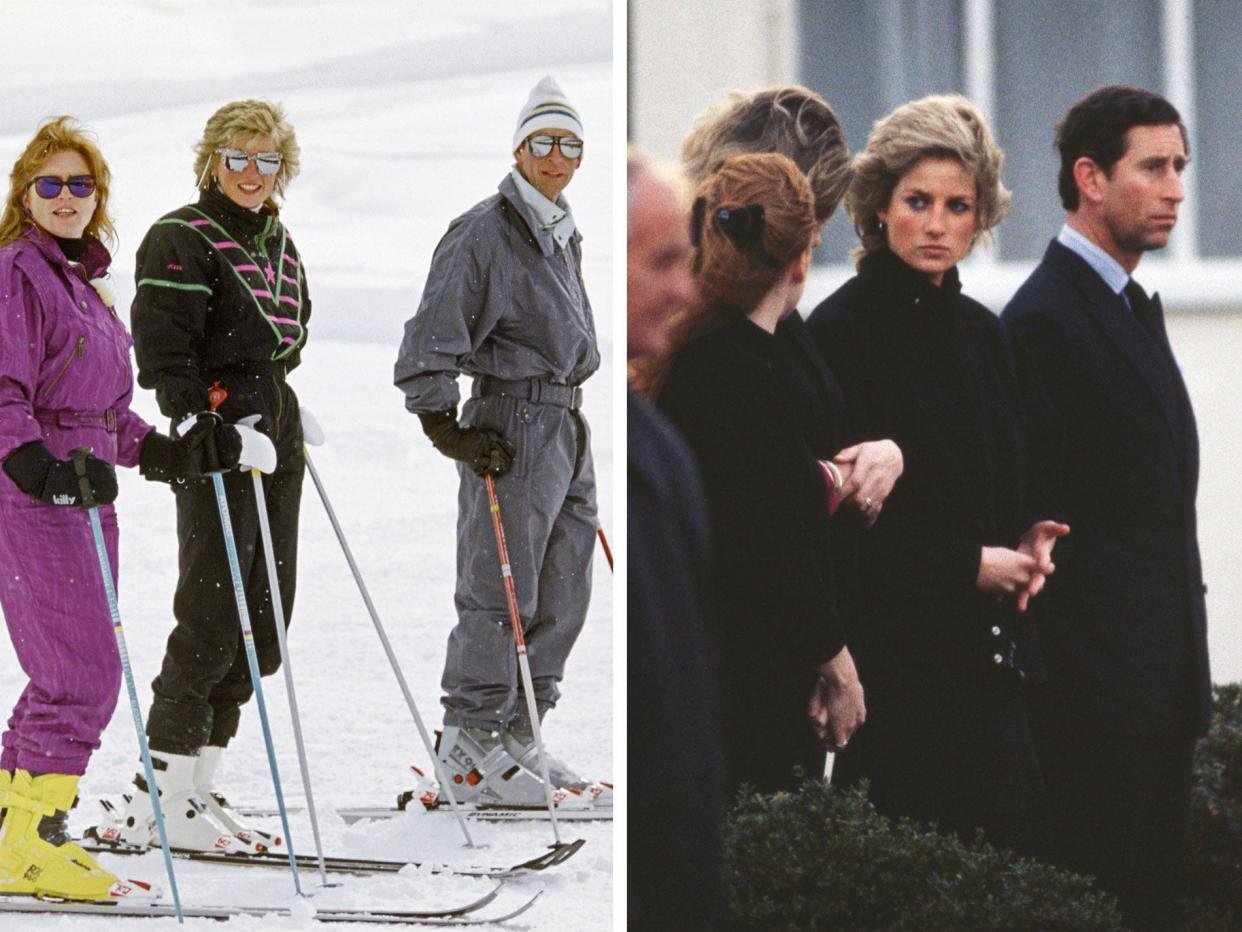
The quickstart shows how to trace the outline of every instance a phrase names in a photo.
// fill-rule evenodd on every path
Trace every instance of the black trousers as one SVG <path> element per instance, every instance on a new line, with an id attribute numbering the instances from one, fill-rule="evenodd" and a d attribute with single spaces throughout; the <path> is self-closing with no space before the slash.
<path id="1" fill-rule="evenodd" d="M 1047 721 L 1036 722 L 1035 738 L 1052 810 L 1056 865 L 1096 878 L 1101 888 L 1120 898 L 1125 926 L 1135 930 L 1174 930 L 1179 928 L 1186 855 L 1194 738 L 1189 736 L 1137 736 L 1070 732 Z"/>
<path id="2" fill-rule="evenodd" d="M 176 623 L 168 639 L 162 670 L 153 683 L 154 698 L 147 722 L 151 749 L 187 755 L 206 745 L 226 746 L 238 730 L 241 706 L 250 699 L 253 690 L 213 482 L 210 478 L 175 484 L 179 549 L 179 577 L 173 607 Z M 292 616 L 295 595 L 298 523 L 305 462 L 297 400 L 284 381 L 271 381 L 261 396 L 264 416 L 257 426 L 277 445 L 277 471 L 262 477 L 286 625 Z M 234 470 L 223 476 L 242 580 L 261 674 L 268 676 L 279 668 L 280 657 L 252 477 L 248 471 Z"/>

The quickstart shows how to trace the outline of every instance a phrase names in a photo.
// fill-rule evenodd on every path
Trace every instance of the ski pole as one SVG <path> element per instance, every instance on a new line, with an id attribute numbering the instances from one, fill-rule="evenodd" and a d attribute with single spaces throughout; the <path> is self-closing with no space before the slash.
<path id="1" fill-rule="evenodd" d="M 294 846 L 289 825 L 261 681 L 261 676 L 240 568 L 236 545 L 221 471 L 211 471 L 211 475 L 216 499 L 247 660 L 286 844 L 295 892 L 300 896 L 304 895 L 300 883 Z M 253 428 L 261 416 L 252 415 L 232 426 L 242 435 L 242 451 L 239 465 L 249 469 L 254 462 L 262 472 L 273 472 L 277 464 L 277 456 L 271 441 Z M 216 409 L 227 398 L 227 392 L 216 382 L 208 393 L 211 412 L 214 417 Z M 188 425 L 192 422 L 186 419 L 181 425 Z"/>
<path id="2" fill-rule="evenodd" d="M 150 752 L 128 652 L 102 526 L 89 481 L 86 477 L 86 458 L 93 452 L 88 446 L 72 450 L 70 455 L 74 462 L 84 505 L 89 505 L 88 513 L 103 582 L 137 736 L 146 779 L 150 793 L 157 828 L 178 922 L 184 925 L 184 918 L 167 836 Z"/>
<path id="3" fill-rule="evenodd" d="M 556 816 L 546 755 L 541 736 L 541 729 L 534 692 L 533 682 L 521 623 L 501 516 L 493 478 L 490 473 L 484 475 L 500 562 L 508 610 L 515 641 L 518 663 L 535 741 L 548 810 L 556 845 L 560 847 L 561 841 Z"/>
<path id="4" fill-rule="evenodd" d="M 433 769 L 442 789 L 447 793 L 451 808 L 461 828 L 468 847 L 475 847 L 464 816 L 456 799 L 451 783 L 435 750 L 387 635 L 379 617 L 316 468 L 307 445 L 304 449 L 308 469 L 342 549 L 416 726 L 425 749 L 433 764 Z M 307 444 L 323 444 L 323 433 L 316 420 L 303 408 L 302 412 L 304 436 Z"/>
<path id="5" fill-rule="evenodd" d="M 273 610 L 273 619 L 277 635 L 303 787 L 307 803 L 317 855 L 321 884 L 326 887 L 328 883 L 319 825 L 312 790 L 307 757 L 304 744 L 285 629 L 285 618 L 264 491 L 259 468 L 251 468 L 250 472 L 254 489 Z"/>
<path id="6" fill-rule="evenodd" d="M 598 526 L 597 531 L 598 537 L 600 541 L 611 572 L 614 570 L 614 566 L 612 552 L 602 526 Z"/>

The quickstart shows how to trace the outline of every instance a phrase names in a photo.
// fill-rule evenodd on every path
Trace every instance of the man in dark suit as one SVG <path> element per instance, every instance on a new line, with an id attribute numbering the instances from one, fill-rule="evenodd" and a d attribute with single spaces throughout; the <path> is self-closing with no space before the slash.
<path id="1" fill-rule="evenodd" d="M 1060 159 L 1059 192 L 1067 213 L 1065 225 L 1001 318 L 1034 359 L 1066 433 L 1065 519 L 1075 528 L 1037 612 L 1051 681 L 1032 690 L 1032 719 L 1051 801 L 1059 864 L 1089 875 L 1120 898 L 1127 927 L 1168 930 L 1177 927 L 1194 743 L 1206 731 L 1211 709 L 1204 592 L 1196 528 L 1198 441 L 1191 403 L 1167 338 L 1159 296 L 1149 297 L 1131 277 L 1144 252 L 1166 246 L 1184 196 L 1181 174 L 1188 161 L 1186 132 L 1176 108 L 1156 94 L 1125 85 L 1100 88 L 1073 105 L 1056 131 Z"/>
<path id="2" fill-rule="evenodd" d="M 723 894 L 724 761 L 718 707 L 718 673 L 715 648 L 707 627 L 710 567 L 707 516 L 698 470 L 688 448 L 671 426 L 642 398 L 630 390 L 627 403 L 628 461 L 628 722 L 630 746 L 628 926 L 632 930 L 709 930 L 719 927 Z M 675 183 L 631 156 L 628 167 L 627 306 L 627 359 L 659 360 L 668 354 L 668 317 L 694 300 L 697 291 L 690 267 L 689 215 Z"/>

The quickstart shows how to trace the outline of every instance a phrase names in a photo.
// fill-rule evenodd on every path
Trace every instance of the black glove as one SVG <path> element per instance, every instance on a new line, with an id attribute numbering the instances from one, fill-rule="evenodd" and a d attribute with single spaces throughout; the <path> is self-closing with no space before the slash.
<path id="1" fill-rule="evenodd" d="M 199 478 L 212 473 L 234 469 L 238 464 L 242 448 L 242 437 L 235 427 L 223 423 L 218 416 L 205 412 L 198 415 L 193 425 L 178 437 L 170 438 L 152 430 L 146 437 L 139 454 L 139 472 L 147 480 L 166 482 Z"/>
<path id="2" fill-rule="evenodd" d="M 180 420 L 204 409 L 207 404 L 207 386 L 197 379 L 168 376 L 164 376 L 155 386 L 157 403 L 162 413 L 173 420 Z"/>
<path id="3" fill-rule="evenodd" d="M 517 447 L 492 429 L 475 427 L 463 428 L 458 425 L 456 408 L 440 412 L 420 412 L 418 416 L 427 437 L 431 439 L 434 447 L 448 457 L 463 462 L 479 476 L 490 474 L 497 477 L 512 468 Z"/>
<path id="4" fill-rule="evenodd" d="M 89 507 L 111 503 L 117 498 L 118 488 L 114 467 L 92 455 L 85 455 L 83 461 L 85 475 L 79 476 L 74 462 L 56 459 L 41 441 L 33 441 L 12 451 L 5 460 L 3 466 L 4 471 L 23 492 L 50 505 Z M 88 488 L 83 489 L 81 480 L 85 480 Z"/>

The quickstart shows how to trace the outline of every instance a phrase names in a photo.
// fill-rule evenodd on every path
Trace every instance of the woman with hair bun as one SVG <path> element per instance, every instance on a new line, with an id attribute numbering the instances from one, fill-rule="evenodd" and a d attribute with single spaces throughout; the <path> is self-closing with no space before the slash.
<path id="1" fill-rule="evenodd" d="M 703 476 L 713 537 L 716 602 L 708 612 L 721 653 L 725 699 L 724 725 L 728 782 L 767 792 L 795 786 L 795 766 L 814 778 L 824 773 L 824 743 L 844 744 L 864 716 L 860 692 L 849 706 L 848 720 L 831 721 L 822 693 L 823 680 L 858 684 L 838 615 L 828 556 L 830 492 L 825 472 L 805 441 L 795 387 L 789 382 L 784 353 L 774 334 L 778 322 L 794 310 L 803 289 L 818 228 L 814 196 L 805 175 L 785 156 L 766 154 L 731 157 L 697 189 L 692 218 L 694 263 L 703 305 L 692 315 L 700 334 L 683 344 L 665 377 L 658 404 L 694 451 Z"/>
<path id="2" fill-rule="evenodd" d="M 1041 395 L 993 313 L 962 294 L 957 265 L 1006 213 L 1010 197 L 1000 181 L 1002 155 L 978 110 L 960 95 L 928 97 L 903 106 L 876 124 L 864 151 L 858 155 L 845 206 L 862 241 L 857 275 L 821 304 L 808 319 L 810 329 L 845 393 L 853 427 L 863 438 L 892 437 L 904 452 L 906 469 L 877 523 L 860 542 L 859 616 L 849 635 L 868 700 L 868 726 L 834 764 L 833 781 L 847 786 L 868 779 L 871 798 L 881 812 L 918 818 L 968 837 L 981 828 L 996 845 L 1033 856 L 1048 854 L 1045 796 L 1026 715 L 1022 683 L 1040 673 L 1031 622 L 1021 614 L 1052 571 L 1051 549 L 1070 528 L 1051 520 L 1055 463 L 1037 452 L 1056 449 L 1041 429 Z"/>
<path id="3" fill-rule="evenodd" d="M 198 199 L 155 221 L 138 250 L 135 269 L 136 293 L 131 312 L 139 385 L 154 390 L 161 412 L 177 423 L 211 407 L 229 424 L 259 414 L 256 429 L 272 440 L 277 453 L 277 468 L 262 479 L 286 625 L 293 611 L 297 561 L 297 537 L 304 466 L 302 424 L 298 399 L 285 376 L 300 363 L 311 309 L 303 266 L 278 206 L 300 166 L 297 136 L 280 105 L 260 99 L 228 102 L 209 117 L 194 151 Z M 213 787 L 221 755 L 238 730 L 241 708 L 253 693 L 212 482 L 205 479 L 175 485 L 179 571 L 173 606 L 174 621 L 146 724 L 170 842 L 174 847 L 254 853 L 273 848 L 280 840 L 251 828 Z M 280 654 L 251 476 L 238 472 L 223 477 L 260 670 L 267 677 L 279 668 Z M 130 844 L 157 844 L 149 788 L 138 773 L 130 803 L 117 825 L 102 826 Z"/>

